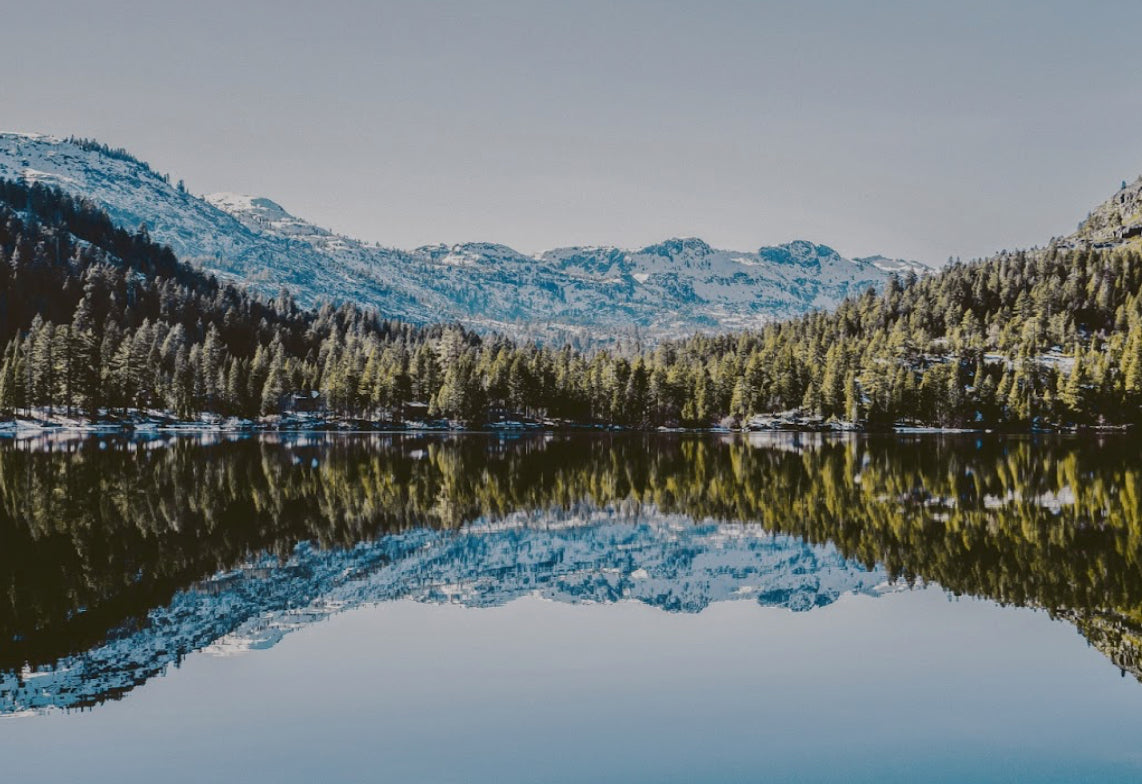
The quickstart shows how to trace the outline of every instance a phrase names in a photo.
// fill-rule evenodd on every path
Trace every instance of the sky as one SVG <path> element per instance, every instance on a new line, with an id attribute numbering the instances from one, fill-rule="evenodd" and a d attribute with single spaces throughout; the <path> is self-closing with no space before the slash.
<path id="1" fill-rule="evenodd" d="M 1071 231 L 1088 210 L 1142 172 L 1142 67 L 1136 37 L 1142 26 L 1142 2 L 819 2 L 522 0 L 381 2 L 364 0 L 197 2 L 41 1 L 5 5 L 0 129 L 93 137 L 132 152 L 197 193 L 228 191 L 270 197 L 298 216 L 362 239 L 399 247 L 470 241 L 502 242 L 527 252 L 574 244 L 638 247 L 674 236 L 698 236 L 715 246 L 741 250 L 802 238 L 829 245 L 850 257 L 878 253 L 936 263 L 1038 244 Z"/>

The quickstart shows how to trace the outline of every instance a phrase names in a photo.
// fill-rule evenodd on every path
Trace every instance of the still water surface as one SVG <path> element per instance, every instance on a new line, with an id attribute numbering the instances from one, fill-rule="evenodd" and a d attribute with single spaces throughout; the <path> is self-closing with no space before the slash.
<path id="1" fill-rule="evenodd" d="M 1130 439 L 956 437 L 832 438 L 786 434 L 762 436 L 485 437 L 301 436 L 282 438 L 44 439 L 0 442 L 0 712 L 0 752 L 12 781 L 185 781 L 219 780 L 461 782 L 700 781 L 1136 781 L 1142 779 L 1142 456 Z"/>

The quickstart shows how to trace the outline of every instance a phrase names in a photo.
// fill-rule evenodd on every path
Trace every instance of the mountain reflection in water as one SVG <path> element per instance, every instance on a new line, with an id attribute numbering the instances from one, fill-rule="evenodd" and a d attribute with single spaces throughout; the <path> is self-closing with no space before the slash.
<path id="1" fill-rule="evenodd" d="M 1005 604 L 1040 607 L 1069 622 L 1125 671 L 1139 677 L 1142 636 L 1142 460 L 1128 439 L 1006 438 L 991 436 L 828 437 L 802 434 L 550 436 L 404 436 L 297 435 L 276 437 L 44 438 L 0 443 L 0 714 L 88 706 L 119 697 L 195 650 L 227 651 L 271 646 L 287 632 L 345 608 L 401 598 L 489 607 L 529 594 L 571 603 L 634 600 L 675 612 L 697 612 L 712 602 L 741 598 L 800 611 L 829 604 L 845 593 L 875 594 L 919 580 Z"/>

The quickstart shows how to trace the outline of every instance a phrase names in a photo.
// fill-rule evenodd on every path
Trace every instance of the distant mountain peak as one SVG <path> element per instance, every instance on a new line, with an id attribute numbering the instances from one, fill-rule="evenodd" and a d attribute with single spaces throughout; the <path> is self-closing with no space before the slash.
<path id="1" fill-rule="evenodd" d="M 222 192 L 204 195 L 204 200 L 220 209 L 237 217 L 244 214 L 257 215 L 269 220 L 298 219 L 273 200 L 263 197 L 255 197 L 239 194 Z"/>
<path id="2" fill-rule="evenodd" d="M 897 258 L 890 258 L 880 254 L 863 257 L 857 257 L 852 260 L 858 263 L 872 265 L 883 271 L 900 274 L 914 273 L 918 275 L 929 274 L 934 271 L 932 267 L 920 261 Z"/>
<path id="3" fill-rule="evenodd" d="M 697 237 L 687 237 L 683 238 L 671 238 L 659 243 L 651 245 L 641 249 L 640 253 L 657 255 L 671 258 L 686 254 L 701 256 L 710 254 L 713 250 L 707 243 Z"/>
<path id="4" fill-rule="evenodd" d="M 233 193 L 222 192 L 204 196 L 203 201 L 238 220 L 253 232 L 271 232 L 279 236 L 294 238 L 311 238 L 314 242 L 333 236 L 332 231 L 317 226 L 293 215 L 276 202 L 266 197 L 256 197 Z"/>
<path id="5" fill-rule="evenodd" d="M 303 304 L 347 300 L 374 307 L 385 316 L 418 324 L 457 321 L 479 330 L 545 340 L 607 341 L 636 331 L 647 341 L 705 332 L 755 328 L 774 320 L 833 306 L 846 296 L 882 284 L 890 273 L 876 264 L 853 263 L 831 248 L 803 240 L 750 252 L 720 250 L 695 237 L 674 237 L 635 251 L 599 245 L 557 249 L 529 255 L 489 241 L 428 246 L 410 250 L 386 248 L 335 233 L 294 215 L 272 199 L 228 192 L 196 198 L 125 151 L 93 141 L 23 134 L 0 134 L 0 177 L 43 181 L 102 206 L 116 223 L 130 229 L 146 223 L 154 240 L 170 245 L 179 257 L 230 279 L 241 280 L 271 295 L 286 286 Z"/>
<path id="6" fill-rule="evenodd" d="M 763 246 L 757 251 L 760 257 L 775 264 L 805 267 L 819 267 L 823 260 L 841 260 L 840 253 L 825 245 L 816 244 L 805 240 L 795 240 L 791 242 L 775 246 Z"/>
<path id="7" fill-rule="evenodd" d="M 434 262 L 451 266 L 491 266 L 497 263 L 516 264 L 522 262 L 526 263 L 534 261 L 533 257 L 526 256 L 503 244 L 487 242 L 468 242 L 470 243 L 439 244 L 426 246 L 416 249 L 413 253 L 424 256 Z"/>

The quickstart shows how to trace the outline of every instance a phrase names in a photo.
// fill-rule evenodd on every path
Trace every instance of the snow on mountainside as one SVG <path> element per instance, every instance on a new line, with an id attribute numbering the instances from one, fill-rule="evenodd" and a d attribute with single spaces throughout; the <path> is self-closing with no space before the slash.
<path id="1" fill-rule="evenodd" d="M 179 257 L 230 278 L 244 280 L 270 294 L 283 285 L 308 305 L 321 299 L 351 300 L 412 323 L 458 320 L 475 328 L 550 339 L 578 336 L 606 337 L 638 331 L 651 338 L 747 327 L 833 305 L 844 297 L 882 283 L 892 273 L 928 270 L 921 264 L 879 257 L 848 260 L 829 247 L 801 241 L 745 253 L 715 249 L 698 239 L 673 239 L 635 251 L 606 247 L 561 248 L 532 257 L 490 242 L 427 246 L 408 251 L 386 248 L 339 235 L 294 216 L 272 200 L 225 193 L 195 198 L 135 158 L 98 146 L 36 135 L 0 134 L 0 177 L 41 181 L 90 199 L 108 211 L 116 222 L 131 230 L 145 222 L 153 239 L 169 244 Z"/>
<path id="2" fill-rule="evenodd" d="M 355 300 L 394 307 L 412 320 L 425 321 L 432 315 L 373 275 L 365 260 L 346 257 L 333 262 L 304 242 L 294 241 L 287 236 L 251 230 L 229 214 L 171 184 L 167 178 L 129 156 L 109 154 L 98 148 L 53 137 L 27 134 L 0 134 L 0 178 L 21 179 L 56 186 L 73 195 L 87 198 L 106 211 L 116 223 L 131 231 L 144 223 L 155 240 L 170 245 L 180 259 L 194 263 L 227 278 L 245 281 L 271 295 L 283 285 L 309 304 L 322 295 L 333 298 L 335 292 L 352 293 Z"/>
<path id="3" fill-rule="evenodd" d="M 0 716 L 88 706 L 120 697 L 195 650 L 223 653 L 269 648 L 288 633 L 345 610 L 388 601 L 405 600 L 479 607 L 500 606 L 524 595 L 571 603 L 639 602 L 670 612 L 697 612 L 714 602 L 743 599 L 800 612 L 827 605 L 848 592 L 876 596 L 891 589 L 882 570 L 869 571 L 842 558 L 833 546 L 813 546 L 789 536 L 773 536 L 758 526 L 693 522 L 687 518 L 648 512 L 633 518 L 611 507 L 582 512 L 545 515 L 518 513 L 498 522 L 480 521 L 458 531 L 418 529 L 359 544 L 349 550 L 321 550 L 301 544 L 285 562 L 269 556 L 218 575 L 176 595 L 168 606 L 151 610 L 143 624 L 117 630 L 103 644 L 57 662 L 54 667 L 0 675 Z"/>
<path id="4" fill-rule="evenodd" d="M 879 254 L 872 256 L 854 258 L 855 262 L 870 264 L 883 271 L 903 275 L 913 273 L 920 275 L 931 273 L 934 269 L 923 263 L 914 260 L 898 259 L 891 259 Z"/>

